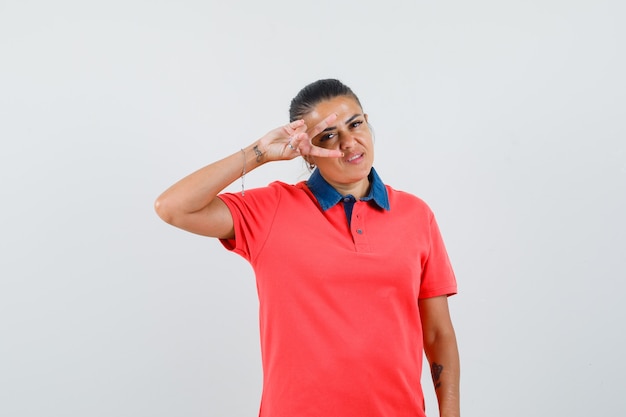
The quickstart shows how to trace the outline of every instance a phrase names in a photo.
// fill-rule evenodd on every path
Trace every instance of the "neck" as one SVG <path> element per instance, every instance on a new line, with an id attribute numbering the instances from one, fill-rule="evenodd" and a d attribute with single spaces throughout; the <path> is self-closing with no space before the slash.
<path id="1" fill-rule="evenodd" d="M 368 194 L 370 186 L 369 180 L 367 177 L 362 180 L 356 183 L 346 184 L 331 184 L 338 192 L 344 196 L 348 195 L 352 195 L 358 200 L 364 197 Z"/>

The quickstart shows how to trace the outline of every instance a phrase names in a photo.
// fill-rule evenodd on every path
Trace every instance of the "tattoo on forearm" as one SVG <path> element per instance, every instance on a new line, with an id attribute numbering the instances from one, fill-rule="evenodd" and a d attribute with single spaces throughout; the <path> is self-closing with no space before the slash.
<path id="1" fill-rule="evenodd" d="M 256 161 L 260 163 L 261 162 L 263 153 L 259 150 L 258 145 L 256 145 L 253 147 L 253 151 L 255 152 L 256 157 Z"/>
<path id="2" fill-rule="evenodd" d="M 441 384 L 440 380 L 441 374 L 444 368 L 443 365 L 437 363 L 433 363 L 431 367 L 431 372 L 435 389 L 439 388 Z"/>

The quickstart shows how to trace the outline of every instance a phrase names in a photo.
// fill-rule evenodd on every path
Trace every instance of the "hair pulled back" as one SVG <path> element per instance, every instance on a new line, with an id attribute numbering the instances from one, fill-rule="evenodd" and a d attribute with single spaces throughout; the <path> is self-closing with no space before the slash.
<path id="1" fill-rule="evenodd" d="M 292 99 L 289 110 L 289 118 L 290 122 L 301 119 L 315 108 L 316 105 L 323 101 L 330 100 L 337 97 L 346 96 L 353 98 L 362 109 L 362 106 L 356 94 L 347 86 L 337 79 L 323 79 L 314 82 L 306 86 Z"/>

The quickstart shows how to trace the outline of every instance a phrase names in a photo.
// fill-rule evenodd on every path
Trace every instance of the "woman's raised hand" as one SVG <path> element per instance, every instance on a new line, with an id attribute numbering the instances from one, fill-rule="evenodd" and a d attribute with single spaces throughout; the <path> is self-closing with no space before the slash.
<path id="1" fill-rule="evenodd" d="M 342 157 L 343 153 L 339 150 L 326 149 L 313 145 L 311 140 L 325 129 L 336 120 L 337 115 L 333 113 L 327 117 L 311 129 L 305 124 L 304 120 L 300 119 L 273 130 L 269 132 L 259 140 L 259 147 L 264 156 L 265 162 L 276 160 L 289 160 L 299 156 L 334 157 Z"/>

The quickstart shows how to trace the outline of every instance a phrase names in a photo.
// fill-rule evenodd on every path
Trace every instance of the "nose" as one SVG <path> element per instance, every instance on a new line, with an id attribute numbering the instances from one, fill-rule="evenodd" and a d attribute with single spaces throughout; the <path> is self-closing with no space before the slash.
<path id="1" fill-rule="evenodd" d="M 347 132 L 345 133 L 341 133 L 340 136 L 340 148 L 343 149 L 349 149 L 353 147 L 355 143 L 356 142 L 354 137 L 349 133 L 351 132 Z"/>

